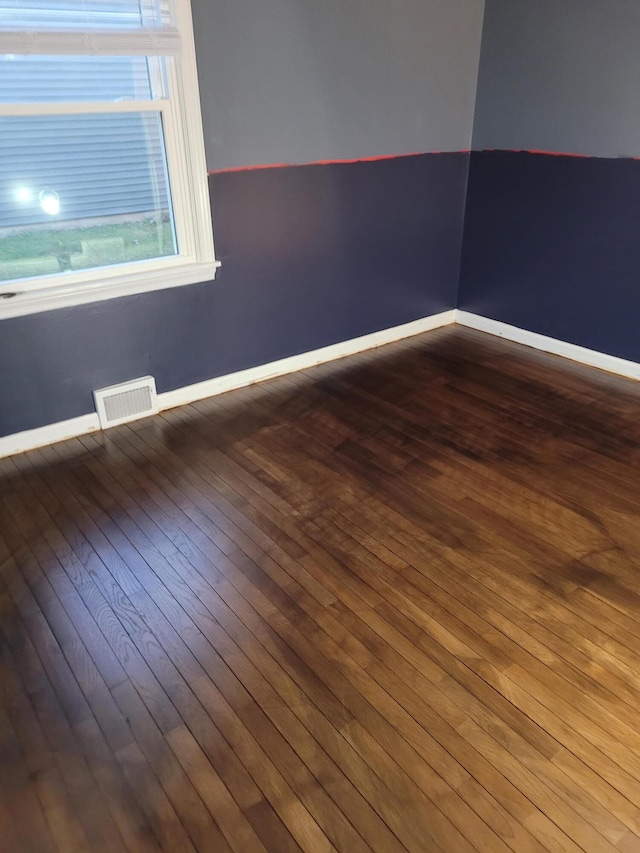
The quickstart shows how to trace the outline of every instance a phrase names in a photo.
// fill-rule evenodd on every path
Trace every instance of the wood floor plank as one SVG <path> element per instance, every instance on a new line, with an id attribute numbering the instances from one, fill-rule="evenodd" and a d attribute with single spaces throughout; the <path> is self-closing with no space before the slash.
<path id="1" fill-rule="evenodd" d="M 496 844 L 500 844 L 499 843 L 498 841 L 494 839 L 494 845 Z M 482 832 L 482 830 L 479 831 Z"/>
<path id="2" fill-rule="evenodd" d="M 0 846 L 3 851 L 223 851 L 269 853 L 443 851 L 611 853 L 640 850 L 640 738 L 637 727 L 640 588 L 637 508 L 640 498 L 640 386 L 457 327 L 425 335 L 0 462 Z"/>
<path id="3" fill-rule="evenodd" d="M 619 834 L 619 833 L 618 832 L 618 834 Z M 617 837 L 617 836 L 616 835 L 616 837 Z"/>
<path id="4" fill-rule="evenodd" d="M 136 627 L 136 622 L 127 622 L 128 616 L 127 612 L 123 611 L 120 615 L 127 625 L 129 632 L 135 641 L 136 632 L 142 631 L 140 639 L 136 641 L 140 643 L 140 651 L 145 656 L 148 652 L 147 646 L 149 642 L 144 640 L 145 629 Z M 139 565 L 141 576 L 147 577 L 149 573 L 145 573 L 145 567 L 142 561 L 141 555 L 132 553 L 130 546 L 127 542 L 117 538 L 112 541 L 119 543 L 120 549 L 125 551 L 133 562 L 134 566 Z M 122 581 L 125 587 L 129 589 L 137 583 L 131 575 Z M 155 660 L 159 657 L 157 649 L 151 656 L 149 662 L 153 669 Z M 296 822 L 300 825 L 300 831 L 307 832 L 304 828 L 304 821 L 300 821 L 300 815 Z M 334 818 L 333 825 L 334 830 L 340 825 Z M 167 689 L 170 695 L 174 698 L 170 687 Z M 311 837 L 313 837 L 315 831 L 310 828 Z M 117 533 L 112 530 L 111 535 L 117 537 Z M 169 664 L 167 660 L 164 666 L 165 670 Z M 109 563 L 109 556 L 105 554 L 105 558 Z M 162 673 L 158 673 L 158 677 L 162 680 Z M 123 577 L 120 572 L 119 578 L 121 581 Z M 141 587 L 137 587 L 137 591 L 140 592 Z M 311 821 L 310 827 L 314 824 L 312 819 Z M 117 603 L 112 604 L 117 608 Z M 318 795 L 322 792 L 318 790 Z"/>
<path id="5" fill-rule="evenodd" d="M 494 845 L 496 843 L 494 840 Z M 459 812 L 459 808 L 458 806 L 458 810 Z M 415 759 L 414 760 L 415 762 Z"/>
<path id="6" fill-rule="evenodd" d="M 355 791 L 348 786 L 345 787 L 344 781 L 337 776 L 330 763 L 324 760 L 322 772 L 325 787 L 329 786 L 333 789 L 337 787 L 336 792 L 340 797 L 335 797 L 336 801 L 341 803 L 342 807 L 354 800 Z M 364 802 L 360 801 L 357 805 L 358 809 L 356 813 L 358 824 L 366 834 L 370 834 L 375 825 L 375 815 L 370 814 L 366 823 L 359 823 L 359 813 L 363 811 Z M 381 825 L 378 829 L 378 836 L 371 835 L 371 840 L 376 847 L 380 847 L 384 836 L 384 831 L 381 838 L 380 831 L 384 829 Z M 358 849 L 360 845 L 358 839 L 352 838 L 348 843 L 353 849 Z M 287 726 L 282 726 L 283 733 L 291 732 L 291 725 Z M 334 831 L 339 826 L 339 822 L 333 817 Z M 320 754 L 316 752 L 315 759 L 319 758 Z M 335 776 L 335 781 L 329 781 Z M 270 711 L 275 712 L 273 706 Z M 173 562 L 175 566 L 175 553 Z M 264 731 L 261 738 L 264 739 Z M 344 839 L 345 845 L 348 840 Z"/>

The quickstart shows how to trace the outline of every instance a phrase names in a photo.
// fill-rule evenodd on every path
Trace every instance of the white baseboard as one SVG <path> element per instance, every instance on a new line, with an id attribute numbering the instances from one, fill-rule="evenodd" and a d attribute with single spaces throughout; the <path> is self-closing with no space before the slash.
<path id="1" fill-rule="evenodd" d="M 481 331 L 549 353 L 569 359 L 591 367 L 598 368 L 628 378 L 640 380 L 640 363 L 630 361 L 539 334 L 468 312 L 455 310 L 455 323 Z"/>
<path id="2" fill-rule="evenodd" d="M 0 438 L 0 458 L 6 457 L 96 431 L 100 429 L 97 413 L 92 413 L 86 415 L 34 429 L 24 431 Z"/>
<path id="3" fill-rule="evenodd" d="M 455 310 L 450 310 L 442 313 L 319 349 L 167 392 L 158 394 L 159 410 L 165 410 L 317 365 L 375 348 L 454 323 Z M 100 426 L 97 413 L 90 414 L 0 438 L 0 458 L 9 456 L 99 430 Z"/>
<path id="4" fill-rule="evenodd" d="M 164 410 L 189 403 L 352 355 L 455 323 L 628 378 L 640 380 L 640 364 L 562 341 L 464 311 L 450 310 L 439 314 L 326 347 L 167 392 L 158 395 L 159 410 Z M 0 438 L 0 458 L 9 456 L 99 430 L 100 426 L 96 412 L 75 418 Z"/>
<path id="5" fill-rule="evenodd" d="M 244 387 L 372 349 L 454 323 L 455 309 L 442 313 L 336 344 L 290 357 L 167 392 L 158 395 L 159 409 L 164 410 Z"/>

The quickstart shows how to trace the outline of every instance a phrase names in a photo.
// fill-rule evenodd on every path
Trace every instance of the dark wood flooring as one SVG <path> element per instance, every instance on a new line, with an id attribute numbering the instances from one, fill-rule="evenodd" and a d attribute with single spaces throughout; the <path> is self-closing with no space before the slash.
<path id="1" fill-rule="evenodd" d="M 470 331 L 451 328 L 0 463 L 0 851 L 264 851 L 487 851 L 640 851 L 640 386 Z"/>

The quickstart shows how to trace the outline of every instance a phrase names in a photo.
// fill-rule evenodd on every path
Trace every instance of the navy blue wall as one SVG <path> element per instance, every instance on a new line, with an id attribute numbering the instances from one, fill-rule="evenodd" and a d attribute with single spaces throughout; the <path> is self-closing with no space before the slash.
<path id="1" fill-rule="evenodd" d="M 640 362 L 640 337 L 636 328 L 640 309 L 640 160 L 640 112 L 637 107 L 640 78 L 640 4 L 634 0 L 486 0 L 474 134 L 474 152 L 471 158 L 459 300 L 459 308 L 526 329 L 627 359 Z M 516 153 L 516 149 L 546 151 L 562 155 Z"/>
<path id="2" fill-rule="evenodd" d="M 296 167 L 220 173 L 211 178 L 216 249 L 223 263 L 217 281 L 3 321 L 0 330 L 0 436 L 93 412 L 92 389 L 151 373 L 162 392 L 397 325 L 456 307 L 468 154 L 452 153 L 399 157 L 410 152 L 465 151 L 470 148 L 484 0 L 296 0 L 192 0 L 208 169 L 215 170 L 287 162 Z M 322 166 L 299 165 L 318 160 L 342 160 L 389 155 L 395 159 Z"/>
<path id="3" fill-rule="evenodd" d="M 154 375 L 161 392 L 328 345 L 453 308 L 456 301 L 468 154 L 452 153 L 393 158 L 374 162 L 228 172 L 211 177 L 216 248 L 223 265 L 216 281 L 3 321 L 0 339 L 0 436 L 93 412 L 92 389 L 147 374 Z"/>
<path id="4" fill-rule="evenodd" d="M 638 362 L 640 242 L 640 130 L 637 94 L 640 83 L 640 8 L 635 0 L 487 0 L 478 70 L 483 0 L 397 0 L 330 0 L 326 2 L 270 0 L 193 0 L 205 133 L 210 168 L 442 150 L 470 147 L 474 89 L 478 85 L 473 154 L 466 193 L 468 154 L 426 154 L 372 162 L 229 172 L 211 178 L 216 245 L 224 265 L 216 282 L 3 321 L 0 338 L 0 436 L 91 412 L 93 388 L 152 373 L 161 392 L 375 331 L 455 307 Z M 520 153 L 509 149 L 543 149 L 586 157 Z"/>
<path id="5" fill-rule="evenodd" d="M 640 336 L 637 329 L 640 312 L 640 289 L 637 284 L 640 261 L 640 161 L 624 158 L 572 157 L 502 151 L 473 152 L 471 160 L 459 302 L 462 309 L 535 332 L 631 360 L 640 361 Z"/>

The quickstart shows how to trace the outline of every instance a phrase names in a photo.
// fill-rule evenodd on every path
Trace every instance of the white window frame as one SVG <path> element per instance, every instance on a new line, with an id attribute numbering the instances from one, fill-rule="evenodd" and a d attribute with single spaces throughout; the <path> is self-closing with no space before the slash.
<path id="1" fill-rule="evenodd" d="M 170 0 L 173 25 L 156 28 L 111 30 L 97 29 L 90 31 L 57 29 L 33 31 L 0 29 L 0 54 L 85 55 L 131 55 L 167 57 L 168 97 L 145 101 L 0 104 L 0 116 L 51 115 L 152 111 L 161 112 L 174 222 L 179 254 L 161 258 L 37 277 L 0 281 L 0 319 L 213 280 L 220 264 L 215 255 L 194 42 L 190 0 Z"/>

